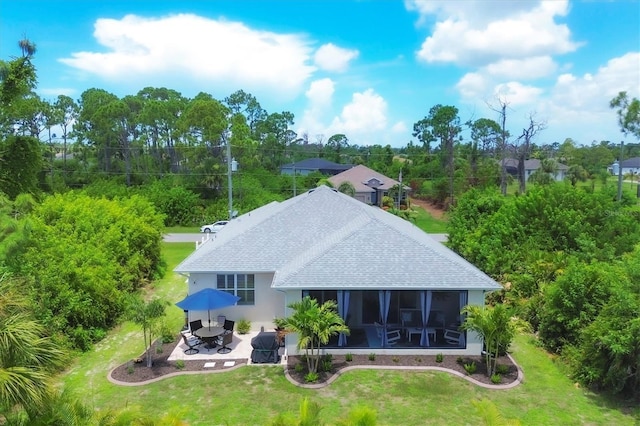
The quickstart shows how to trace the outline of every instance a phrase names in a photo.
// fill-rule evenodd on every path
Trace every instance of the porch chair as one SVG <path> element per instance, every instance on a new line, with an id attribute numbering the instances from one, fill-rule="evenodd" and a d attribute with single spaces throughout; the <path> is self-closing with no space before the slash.
<path id="1" fill-rule="evenodd" d="M 401 329 L 395 329 L 393 330 L 386 330 L 386 337 L 387 345 L 391 346 L 396 344 L 401 338 Z M 384 326 L 377 322 L 373 322 L 376 328 L 376 332 L 382 343 L 382 339 L 384 331 Z"/>
<path id="2" fill-rule="evenodd" d="M 187 347 L 188 348 L 183 351 L 187 355 L 191 355 L 196 354 L 200 351 L 195 347 L 202 344 L 202 340 L 195 338 L 187 338 L 187 336 L 183 333 L 181 333 L 183 341 Z"/>
<path id="3" fill-rule="evenodd" d="M 219 336 L 217 342 L 217 343 L 223 347 L 219 348 L 217 352 L 220 353 L 225 354 L 231 352 L 232 349 L 227 346 L 228 344 L 232 343 L 233 339 L 233 334 L 231 331 L 230 333 L 226 333 Z"/>

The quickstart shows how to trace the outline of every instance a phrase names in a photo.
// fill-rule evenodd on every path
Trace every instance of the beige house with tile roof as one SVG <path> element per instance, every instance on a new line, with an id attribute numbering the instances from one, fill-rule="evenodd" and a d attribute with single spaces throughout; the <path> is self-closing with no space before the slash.
<path id="1" fill-rule="evenodd" d="M 360 201 L 372 205 L 381 206 L 382 202 L 382 197 L 388 195 L 390 189 L 400 184 L 400 182 L 375 171 L 363 165 L 357 165 L 357 166 L 331 177 L 327 179 L 336 189 L 344 182 L 350 182 L 355 188 L 355 198 Z M 403 193 L 407 195 L 411 188 L 403 185 Z"/>

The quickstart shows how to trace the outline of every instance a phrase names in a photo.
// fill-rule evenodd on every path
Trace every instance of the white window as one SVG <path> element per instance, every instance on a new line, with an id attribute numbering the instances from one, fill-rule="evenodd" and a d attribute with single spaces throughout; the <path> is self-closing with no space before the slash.
<path id="1" fill-rule="evenodd" d="M 217 289 L 233 294 L 239 297 L 238 305 L 255 305 L 255 276 L 252 274 L 217 274 Z"/>

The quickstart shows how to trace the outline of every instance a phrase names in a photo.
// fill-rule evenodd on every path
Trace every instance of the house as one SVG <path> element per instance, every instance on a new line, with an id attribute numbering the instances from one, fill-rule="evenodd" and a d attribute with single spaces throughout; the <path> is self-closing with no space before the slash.
<path id="1" fill-rule="evenodd" d="M 355 198 L 364 203 L 378 206 L 382 206 L 382 197 L 389 195 L 389 190 L 395 186 L 400 184 L 400 182 L 383 175 L 363 165 L 357 165 L 357 166 L 331 177 L 327 180 L 337 189 L 343 182 L 349 182 L 355 187 Z M 404 194 L 408 194 L 411 188 L 407 186 L 403 186 Z"/>
<path id="2" fill-rule="evenodd" d="M 634 157 L 624 160 L 620 163 L 616 160 L 609 169 L 614 176 L 618 176 L 620 169 L 620 164 L 622 168 L 622 176 L 632 173 L 640 176 L 640 157 Z"/>
<path id="3" fill-rule="evenodd" d="M 305 176 L 313 172 L 319 172 L 325 175 L 334 175 L 349 169 L 354 166 L 350 164 L 339 164 L 320 158 L 309 158 L 296 163 L 292 163 L 281 166 L 280 169 L 281 174 L 290 175 L 296 174 Z"/>
<path id="4" fill-rule="evenodd" d="M 541 161 L 538 159 L 530 159 L 524 161 L 525 177 L 525 181 L 528 181 L 531 175 L 541 167 Z M 566 178 L 569 167 L 562 163 L 556 162 L 556 170 L 553 177 L 555 181 L 562 181 Z M 515 177 L 518 177 L 518 160 L 516 159 L 509 158 L 504 160 L 504 165 L 507 172 Z"/>
<path id="5" fill-rule="evenodd" d="M 483 345 L 475 334 L 460 332 L 460 309 L 467 304 L 483 305 L 485 293 L 499 289 L 500 285 L 471 264 L 409 222 L 376 207 L 370 206 L 324 185 L 282 202 L 273 202 L 234 219 L 212 239 L 205 242 L 174 269 L 185 276 L 189 294 L 211 287 L 230 292 L 241 297 L 237 305 L 209 312 L 188 312 L 188 321 L 225 315 L 227 319 L 250 321 L 253 329 L 274 329 L 273 319 L 290 315 L 289 303 L 300 301 L 307 294 L 322 303 L 331 299 L 337 301 L 339 313 L 351 330 L 351 335 L 332 338 L 324 350 L 335 353 L 467 354 L 479 355 Z M 286 351 L 295 354 L 296 336 L 289 334 L 286 340 Z M 394 332 L 398 339 L 387 337 Z"/>

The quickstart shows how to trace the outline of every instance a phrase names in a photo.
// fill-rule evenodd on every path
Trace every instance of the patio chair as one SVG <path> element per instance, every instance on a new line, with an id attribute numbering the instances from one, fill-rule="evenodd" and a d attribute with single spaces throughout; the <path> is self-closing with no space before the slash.
<path id="1" fill-rule="evenodd" d="M 224 335 L 231 334 L 233 333 L 233 331 L 235 323 L 234 321 L 228 320 L 225 319 L 223 329 L 224 327 Z"/>
<path id="2" fill-rule="evenodd" d="M 386 330 L 386 342 L 388 346 L 395 345 L 401 338 L 401 329 L 394 329 L 392 330 Z M 376 332 L 378 336 L 382 342 L 382 338 L 384 331 L 384 327 L 382 324 L 375 322 L 374 324 L 376 328 Z"/>
<path id="3" fill-rule="evenodd" d="M 198 320 L 189 322 L 189 327 L 191 334 L 195 336 L 196 335 L 196 331 L 204 327 L 203 326 L 201 319 Z"/>
<path id="4" fill-rule="evenodd" d="M 224 315 L 218 315 L 217 318 L 217 323 L 219 326 L 223 326 L 226 320 L 226 316 Z"/>
<path id="5" fill-rule="evenodd" d="M 219 348 L 217 352 L 220 353 L 225 354 L 231 352 L 232 349 L 227 346 L 228 344 L 232 343 L 233 339 L 233 332 L 229 333 L 223 334 L 218 338 L 217 343 L 223 347 Z"/>
<path id="6" fill-rule="evenodd" d="M 187 355 L 191 355 L 196 354 L 200 351 L 195 347 L 202 344 L 202 341 L 196 338 L 193 338 L 189 339 L 185 334 L 181 334 L 182 336 L 183 341 L 187 347 L 188 348 L 183 351 Z"/>
<path id="7" fill-rule="evenodd" d="M 444 337 L 447 343 L 450 344 L 458 346 L 463 346 L 464 344 L 464 336 L 463 332 L 456 330 L 450 329 L 446 329 L 444 332 Z"/>

